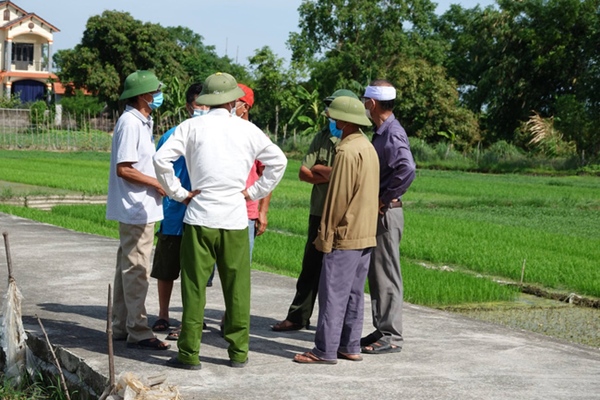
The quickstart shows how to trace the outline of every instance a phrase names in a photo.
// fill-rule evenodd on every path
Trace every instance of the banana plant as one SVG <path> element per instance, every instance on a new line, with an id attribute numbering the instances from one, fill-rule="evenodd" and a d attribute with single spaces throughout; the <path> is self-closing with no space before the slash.
<path id="1" fill-rule="evenodd" d="M 319 93 L 316 89 L 310 92 L 302 86 L 298 86 L 296 93 L 296 95 L 300 103 L 288 121 L 288 126 L 294 126 L 295 122 L 297 122 L 307 127 L 300 132 L 300 135 L 312 135 L 320 131 L 325 122 L 325 118 L 321 112 L 321 101 Z"/>

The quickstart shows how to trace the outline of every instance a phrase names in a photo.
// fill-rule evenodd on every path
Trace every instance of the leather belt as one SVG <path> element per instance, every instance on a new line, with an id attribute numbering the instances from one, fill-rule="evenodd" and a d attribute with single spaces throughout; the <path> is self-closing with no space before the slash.
<path id="1" fill-rule="evenodd" d="M 395 208 L 401 208 L 402 206 L 402 202 L 399 198 L 397 201 L 393 201 L 389 203 L 388 208 L 392 209 Z"/>

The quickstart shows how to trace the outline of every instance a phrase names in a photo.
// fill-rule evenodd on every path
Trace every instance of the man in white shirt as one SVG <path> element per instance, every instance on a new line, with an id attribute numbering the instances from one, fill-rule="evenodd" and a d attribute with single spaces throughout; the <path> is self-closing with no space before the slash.
<path id="1" fill-rule="evenodd" d="M 178 356 L 166 361 L 169 366 L 186 369 L 200 369 L 199 353 L 206 298 L 205 287 L 216 261 L 225 299 L 226 315 L 224 323 L 224 337 L 229 343 L 228 352 L 232 367 L 244 367 L 248 360 L 250 314 L 250 270 L 248 228 L 246 200 L 256 200 L 267 196 L 283 177 L 287 161 L 282 151 L 255 125 L 235 115 L 236 100 L 245 94 L 231 75 L 217 72 L 207 78 L 197 102 L 211 107 L 210 112 L 201 118 L 189 119 L 180 124 L 171 138 L 154 156 L 154 164 L 159 182 L 171 198 L 188 204 L 184 220 L 185 224 L 181 247 L 181 279 L 183 310 L 182 329 L 178 342 Z M 171 162 L 184 155 L 189 170 L 192 191 L 186 190 L 175 177 Z M 246 180 L 256 159 L 265 166 L 262 176 L 249 188 L 245 189 Z"/>
<path id="2" fill-rule="evenodd" d="M 162 198 L 165 193 L 156 178 L 151 159 L 155 153 L 152 133 L 153 121 L 150 116 L 151 112 L 162 104 L 161 83 L 151 71 L 138 71 L 129 75 L 126 79 L 120 100 L 127 100 L 127 107 L 115 126 L 112 144 L 106 219 L 118 221 L 120 245 L 117 254 L 117 260 L 114 284 L 113 309 L 113 333 L 116 340 L 127 340 L 127 346 L 135 348 L 161 350 L 169 349 L 169 345 L 157 339 L 148 325 L 145 303 L 149 282 L 150 257 L 152 250 L 155 222 L 163 219 Z"/>

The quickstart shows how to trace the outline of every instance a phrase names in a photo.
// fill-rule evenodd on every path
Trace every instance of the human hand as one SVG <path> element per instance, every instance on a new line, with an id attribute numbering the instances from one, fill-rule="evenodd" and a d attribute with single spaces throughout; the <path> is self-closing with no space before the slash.
<path id="1" fill-rule="evenodd" d="M 256 236 L 260 236 L 261 235 L 266 231 L 268 223 L 267 215 L 264 213 L 259 213 L 259 214 L 256 225 Z"/>
<path id="2" fill-rule="evenodd" d="M 188 193 L 188 197 L 181 202 L 187 206 L 188 205 L 192 199 L 194 197 L 201 192 L 199 191 L 201 190 L 194 190 L 189 192 Z"/>
<path id="3" fill-rule="evenodd" d="M 160 184 L 156 186 L 155 187 L 155 188 L 162 197 L 166 197 L 167 195 L 165 191 Z"/>

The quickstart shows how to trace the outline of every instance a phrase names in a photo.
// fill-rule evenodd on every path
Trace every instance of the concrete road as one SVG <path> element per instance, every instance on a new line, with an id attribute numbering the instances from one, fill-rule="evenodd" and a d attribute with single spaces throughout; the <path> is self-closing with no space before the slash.
<path id="1" fill-rule="evenodd" d="M 251 338 L 249 365 L 243 369 L 229 368 L 225 341 L 219 336 L 218 325 L 224 308 L 218 278 L 213 288 L 208 288 L 206 313 L 209 330 L 204 332 L 201 350 L 202 371 L 181 371 L 164 366 L 166 359 L 176 354 L 176 342 L 171 350 L 159 352 L 126 349 L 124 342 L 115 342 L 116 372 L 130 371 L 142 377 L 165 373 L 169 384 L 176 385 L 185 399 L 453 399 L 600 399 L 600 350 L 571 344 L 528 332 L 511 330 L 502 326 L 473 320 L 437 310 L 406 304 L 405 309 L 405 346 L 401 354 L 366 355 L 363 362 L 340 361 L 337 365 L 302 365 L 291 362 L 293 354 L 311 349 L 314 337 L 314 328 L 291 333 L 274 333 L 268 327 L 284 317 L 294 293 L 295 279 L 254 271 L 252 275 Z M 42 335 L 34 315 L 41 317 L 52 343 L 59 347 L 59 355 L 71 378 L 79 377 L 98 393 L 103 389 L 108 372 L 106 329 L 107 284 L 112 283 L 117 246 L 116 240 L 67 230 L 0 213 L 0 231 L 9 233 L 15 278 L 24 296 L 23 311 L 25 325 L 34 337 Z M 158 310 L 156 286 L 153 280 L 147 300 L 147 307 L 152 323 Z M 177 283 L 172 303 L 172 323 L 177 323 L 181 316 L 180 292 Z M 370 302 L 366 299 L 364 333 L 371 332 Z M 2 248 L 0 264 L 0 279 L 6 279 L 5 256 Z"/>

